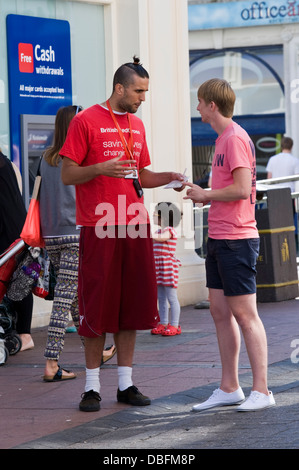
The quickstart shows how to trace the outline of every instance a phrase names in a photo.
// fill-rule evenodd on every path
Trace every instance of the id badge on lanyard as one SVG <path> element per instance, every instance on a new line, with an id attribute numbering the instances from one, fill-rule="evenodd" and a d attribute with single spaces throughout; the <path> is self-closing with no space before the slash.
<path id="1" fill-rule="evenodd" d="M 129 125 L 130 132 L 130 136 L 128 142 L 127 142 L 121 129 L 117 121 L 110 105 L 110 104 L 108 99 L 106 103 L 109 110 L 110 114 L 119 133 L 126 155 L 129 160 L 134 160 L 133 153 L 133 137 L 130 117 L 129 113 L 127 114 Z M 143 191 L 138 179 L 138 172 L 136 168 L 126 170 L 128 172 L 124 179 L 133 179 L 133 185 L 138 197 L 141 198 L 143 195 Z"/>

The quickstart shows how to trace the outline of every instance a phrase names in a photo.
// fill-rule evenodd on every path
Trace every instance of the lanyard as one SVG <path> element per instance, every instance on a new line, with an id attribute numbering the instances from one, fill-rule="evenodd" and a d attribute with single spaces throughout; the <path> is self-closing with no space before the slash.
<path id="1" fill-rule="evenodd" d="M 129 122 L 130 136 L 128 142 L 126 140 L 122 131 L 122 130 L 119 125 L 110 105 L 109 101 L 108 99 L 106 103 L 109 110 L 111 116 L 119 133 L 119 135 L 123 144 L 126 155 L 129 160 L 133 160 L 134 159 L 133 154 L 134 150 L 133 149 L 133 138 L 131 122 L 130 115 L 131 114 L 127 113 L 128 121 Z"/>

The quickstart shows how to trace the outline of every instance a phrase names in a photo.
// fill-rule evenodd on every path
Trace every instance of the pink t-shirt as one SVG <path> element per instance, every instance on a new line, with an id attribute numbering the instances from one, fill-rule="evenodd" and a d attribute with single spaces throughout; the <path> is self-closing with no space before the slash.
<path id="1" fill-rule="evenodd" d="M 76 186 L 76 221 L 78 225 L 86 226 L 119 225 L 124 225 L 140 223 L 148 223 L 148 215 L 142 199 L 137 196 L 132 179 L 116 178 L 101 175 L 88 182 Z M 61 149 L 60 154 L 71 159 L 83 167 L 106 161 L 117 157 L 120 151 L 123 155 L 122 160 L 127 160 L 122 142 L 109 111 L 99 105 L 94 105 L 75 116 L 71 121 L 65 143 Z M 141 120 L 135 115 L 130 115 L 134 145 L 134 158 L 137 162 L 138 171 L 151 163 L 147 145 L 144 126 Z M 128 141 L 130 133 L 127 114 L 114 114 L 124 134 L 126 140 Z"/>
<path id="2" fill-rule="evenodd" d="M 212 165 L 212 190 L 223 188 L 233 183 L 233 170 L 240 168 L 248 168 L 251 170 L 252 184 L 252 191 L 249 199 L 226 202 L 212 201 L 208 217 L 208 229 L 209 237 L 216 239 L 234 239 L 255 238 L 259 237 L 256 225 L 255 214 L 256 188 L 256 170 L 255 149 L 253 143 L 245 130 L 233 121 L 217 139 Z"/>

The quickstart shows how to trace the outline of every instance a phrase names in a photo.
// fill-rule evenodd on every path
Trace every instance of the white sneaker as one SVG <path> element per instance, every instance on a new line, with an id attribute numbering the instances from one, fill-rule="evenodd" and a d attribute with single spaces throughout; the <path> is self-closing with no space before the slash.
<path id="1" fill-rule="evenodd" d="M 222 406 L 236 405 L 241 403 L 245 398 L 244 394 L 240 386 L 236 391 L 229 393 L 224 392 L 219 388 L 215 390 L 212 394 L 209 399 L 202 403 L 193 406 L 191 411 L 200 411 L 208 409 L 215 407 Z"/>
<path id="2" fill-rule="evenodd" d="M 251 391 L 250 395 L 249 396 L 245 402 L 240 405 L 237 409 L 237 411 L 254 411 L 263 409 L 268 408 L 275 405 L 275 401 L 272 393 L 270 390 L 269 395 L 268 395 L 255 391 Z"/>

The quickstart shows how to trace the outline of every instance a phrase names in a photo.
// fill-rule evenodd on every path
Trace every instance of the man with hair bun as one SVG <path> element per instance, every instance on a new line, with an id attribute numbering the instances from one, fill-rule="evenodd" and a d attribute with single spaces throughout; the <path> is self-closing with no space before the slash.
<path id="1" fill-rule="evenodd" d="M 153 329 L 158 322 L 156 281 L 152 242 L 150 234 L 149 218 L 143 202 L 143 188 L 151 188 L 164 185 L 174 180 L 184 181 L 183 175 L 175 172 L 154 173 L 147 168 L 151 163 L 146 141 L 146 135 L 143 123 L 135 114 L 144 101 L 149 84 L 149 74 L 134 56 L 133 62 L 124 64 L 114 74 L 112 96 L 105 102 L 92 106 L 78 114 L 71 123 L 66 141 L 60 153 L 63 158 L 62 177 L 64 184 L 76 186 L 77 225 L 81 225 L 79 277 L 78 289 L 80 321 L 79 335 L 84 336 L 86 365 L 86 384 L 79 407 L 81 411 L 96 411 L 100 409 L 100 385 L 99 370 L 106 333 L 113 333 L 117 350 L 118 370 L 118 380 L 117 401 L 137 406 L 150 405 L 150 399 L 139 391 L 132 382 L 132 365 L 137 330 Z"/>

